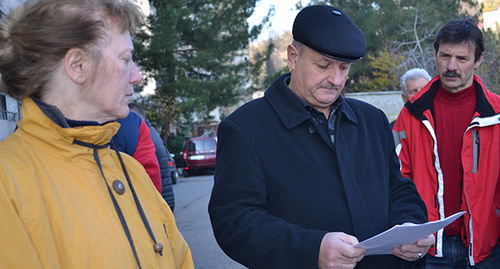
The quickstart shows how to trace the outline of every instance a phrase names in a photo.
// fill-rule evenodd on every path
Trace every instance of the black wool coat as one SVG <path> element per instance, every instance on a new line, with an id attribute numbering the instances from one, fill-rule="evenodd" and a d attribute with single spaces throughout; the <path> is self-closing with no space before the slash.
<path id="1" fill-rule="evenodd" d="M 287 85 L 290 74 L 284 74 L 266 92 L 264 97 L 245 104 L 220 123 L 218 134 L 218 146 L 214 187 L 208 208 L 215 237 L 226 254 L 249 268 L 317 268 L 319 249 L 322 238 L 328 232 L 340 231 L 356 236 L 360 242 L 395 225 L 406 222 L 421 223 L 427 221 L 426 208 L 411 180 L 402 178 L 388 121 L 382 111 L 364 102 L 340 97 L 335 132 L 335 145 L 323 127 L 328 123 L 326 119 L 314 120 L 309 112 L 314 109 L 303 105 Z M 398 268 L 405 262 L 392 255 L 365 257 L 356 268 Z"/>

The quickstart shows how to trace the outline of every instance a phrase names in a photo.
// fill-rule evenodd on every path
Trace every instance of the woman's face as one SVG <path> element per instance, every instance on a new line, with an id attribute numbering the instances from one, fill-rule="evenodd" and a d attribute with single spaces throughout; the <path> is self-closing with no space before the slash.
<path id="1" fill-rule="evenodd" d="M 100 51 L 102 57 L 96 65 L 94 80 L 90 84 L 83 97 L 89 107 L 89 113 L 93 114 L 92 118 L 101 123 L 115 120 L 119 118 L 125 118 L 129 112 L 128 103 L 132 100 L 132 96 L 134 92 L 133 85 L 142 81 L 142 76 L 132 58 L 134 49 L 129 31 L 121 32 L 114 22 L 110 27 L 108 37 L 101 46 Z"/>

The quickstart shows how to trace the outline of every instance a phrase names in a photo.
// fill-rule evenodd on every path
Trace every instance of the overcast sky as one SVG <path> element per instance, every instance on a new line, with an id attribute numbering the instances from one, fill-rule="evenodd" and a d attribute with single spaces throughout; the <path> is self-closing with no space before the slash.
<path id="1" fill-rule="evenodd" d="M 252 16 L 248 20 L 250 27 L 261 22 L 263 18 L 267 13 L 271 5 L 275 5 L 275 15 L 271 19 L 272 26 L 269 28 L 264 28 L 261 34 L 258 39 L 263 40 L 267 39 L 271 36 L 279 35 L 286 31 L 291 31 L 294 19 L 298 11 L 295 10 L 295 3 L 302 1 L 302 5 L 305 6 L 311 1 L 309 0 L 262 0 L 257 3 L 255 10 Z"/>

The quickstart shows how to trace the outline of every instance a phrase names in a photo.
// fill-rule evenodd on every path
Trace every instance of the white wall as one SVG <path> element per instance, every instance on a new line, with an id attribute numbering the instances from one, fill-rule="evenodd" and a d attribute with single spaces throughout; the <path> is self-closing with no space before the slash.
<path id="1" fill-rule="evenodd" d="M 2 141 L 4 139 L 14 131 L 16 126 L 16 122 L 10 121 L 0 120 L 0 141 Z"/>
<path id="2" fill-rule="evenodd" d="M 361 100 L 370 104 L 382 110 L 386 115 L 391 122 L 396 119 L 404 105 L 402 100 L 400 91 L 384 91 L 382 92 L 371 92 L 353 93 L 349 93 L 345 94 L 345 97 L 350 98 Z M 264 96 L 264 91 L 257 91 L 253 93 L 252 98 L 253 99 L 259 98 Z"/>
<path id="3" fill-rule="evenodd" d="M 485 29 L 490 28 L 493 30 L 496 30 L 496 24 L 498 23 L 500 27 L 500 9 L 499 9 L 492 11 L 483 13 L 483 17 L 484 27 Z"/>
<path id="4" fill-rule="evenodd" d="M 8 14 L 11 10 L 12 9 L 18 6 L 21 3 L 26 1 L 24 0 L 0 0 L 0 9 L 4 14 Z"/>
<path id="5" fill-rule="evenodd" d="M 404 105 L 402 100 L 400 91 L 385 91 L 383 92 L 373 92 L 351 93 L 346 93 L 345 97 L 361 100 L 371 104 L 380 109 L 385 113 L 388 118 L 390 122 L 396 119 Z"/>

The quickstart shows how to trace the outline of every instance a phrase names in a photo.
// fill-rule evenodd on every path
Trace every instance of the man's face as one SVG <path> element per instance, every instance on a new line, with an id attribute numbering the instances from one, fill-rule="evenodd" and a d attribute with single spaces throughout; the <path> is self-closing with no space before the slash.
<path id="1" fill-rule="evenodd" d="M 421 77 L 417 79 L 410 79 L 406 81 L 406 94 L 402 96 L 403 102 L 405 103 L 412 97 L 422 89 L 428 82 L 427 78 Z"/>
<path id="2" fill-rule="evenodd" d="M 328 118 L 330 107 L 337 99 L 343 90 L 350 69 L 351 63 L 334 59 L 323 55 L 303 45 L 302 54 L 294 45 L 290 45 L 287 49 L 288 55 L 288 60 L 292 73 L 289 86 L 297 95 L 308 103 L 313 107 L 324 113 Z"/>
<path id="3" fill-rule="evenodd" d="M 96 65 L 95 79 L 84 97 L 89 104 L 91 113 L 95 113 L 95 117 L 100 122 L 112 121 L 121 118 L 125 118 L 129 112 L 128 103 L 132 100 L 133 90 L 133 85 L 141 81 L 142 77 L 136 65 L 132 59 L 134 49 L 129 31 L 122 32 L 113 22 L 109 30 L 109 37 L 105 40 L 101 46 L 101 51 L 102 57 Z"/>
<path id="4" fill-rule="evenodd" d="M 457 44 L 450 44 L 448 43 L 440 44 L 439 49 L 435 54 L 435 59 L 443 88 L 453 93 L 458 92 L 472 85 L 474 71 L 481 63 L 484 56 L 483 53 L 476 63 L 474 57 L 475 47 L 469 40 L 468 42 Z"/>

